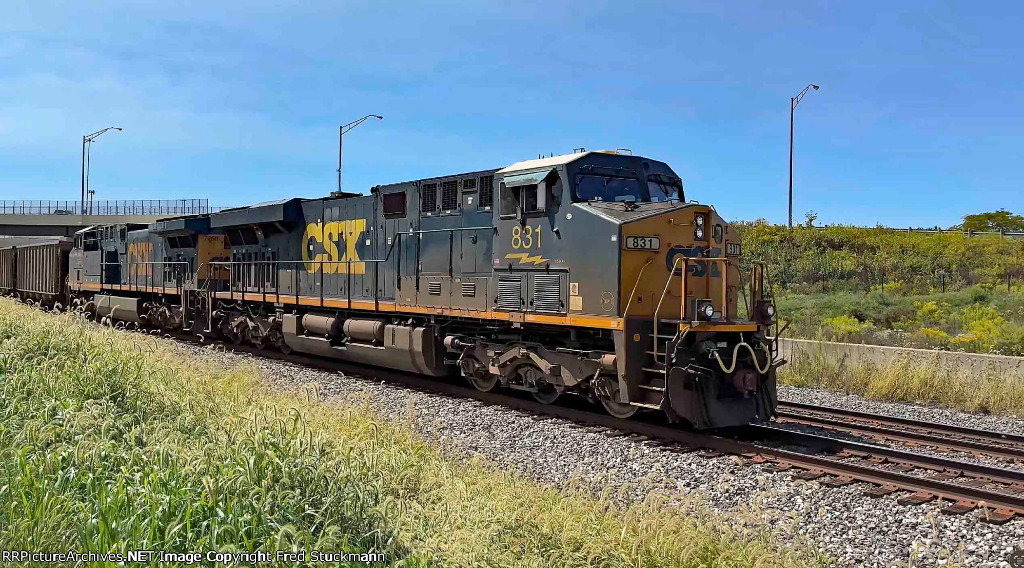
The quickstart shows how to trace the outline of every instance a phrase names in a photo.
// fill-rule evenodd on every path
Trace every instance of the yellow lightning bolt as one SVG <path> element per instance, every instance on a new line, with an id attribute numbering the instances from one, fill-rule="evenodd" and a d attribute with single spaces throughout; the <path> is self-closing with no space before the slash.
<path id="1" fill-rule="evenodd" d="M 548 261 L 548 259 L 544 258 L 540 255 L 530 256 L 526 253 L 509 253 L 505 255 L 505 259 L 519 259 L 519 264 L 524 264 L 531 263 L 535 265 L 538 265 Z"/>

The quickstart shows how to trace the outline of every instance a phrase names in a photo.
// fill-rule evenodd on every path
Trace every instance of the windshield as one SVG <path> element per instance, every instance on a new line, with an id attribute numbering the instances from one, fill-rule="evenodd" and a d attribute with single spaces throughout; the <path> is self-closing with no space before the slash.
<path id="1" fill-rule="evenodd" d="M 578 200 L 612 202 L 623 201 L 646 202 L 650 201 L 647 189 L 640 181 L 636 179 L 588 174 L 578 175 L 576 192 Z"/>
<path id="2" fill-rule="evenodd" d="M 652 202 L 679 201 L 683 200 L 681 183 L 675 179 L 670 179 L 660 176 L 651 176 L 648 180 L 647 185 Z"/>

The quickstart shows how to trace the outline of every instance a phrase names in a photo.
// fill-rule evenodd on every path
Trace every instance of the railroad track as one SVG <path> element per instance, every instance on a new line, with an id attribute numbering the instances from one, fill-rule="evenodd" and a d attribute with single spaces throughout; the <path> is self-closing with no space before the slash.
<path id="1" fill-rule="evenodd" d="M 897 442 L 908 447 L 924 447 L 943 452 L 953 451 L 964 452 L 979 458 L 993 458 L 1010 461 L 1024 461 L 1024 436 L 1000 432 L 973 429 L 949 424 L 923 422 L 916 420 L 861 412 L 831 407 L 779 401 L 778 418 L 779 423 L 805 425 L 867 437 L 884 442 Z"/>

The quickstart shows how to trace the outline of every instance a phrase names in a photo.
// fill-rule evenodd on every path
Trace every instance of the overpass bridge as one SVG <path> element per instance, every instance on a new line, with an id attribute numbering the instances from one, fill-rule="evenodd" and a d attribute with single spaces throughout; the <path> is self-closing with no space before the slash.
<path id="1" fill-rule="evenodd" d="M 124 223 L 137 223 L 148 224 L 162 218 L 182 215 L 205 214 L 219 209 L 209 207 L 209 199 L 179 199 L 175 200 L 124 200 L 85 202 L 75 201 L 30 200 L 0 201 L 0 236 L 70 236 L 80 229 L 93 225 Z"/>

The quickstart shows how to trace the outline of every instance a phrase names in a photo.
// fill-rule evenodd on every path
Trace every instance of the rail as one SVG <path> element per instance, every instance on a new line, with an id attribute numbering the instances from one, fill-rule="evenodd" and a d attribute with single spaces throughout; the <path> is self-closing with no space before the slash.
<path id="1" fill-rule="evenodd" d="M 210 207 L 208 199 L 177 199 L 173 200 L 112 200 L 96 201 L 34 200 L 0 200 L 0 214 L 20 215 L 183 215 L 213 213 L 224 208 L 218 207 Z"/>

